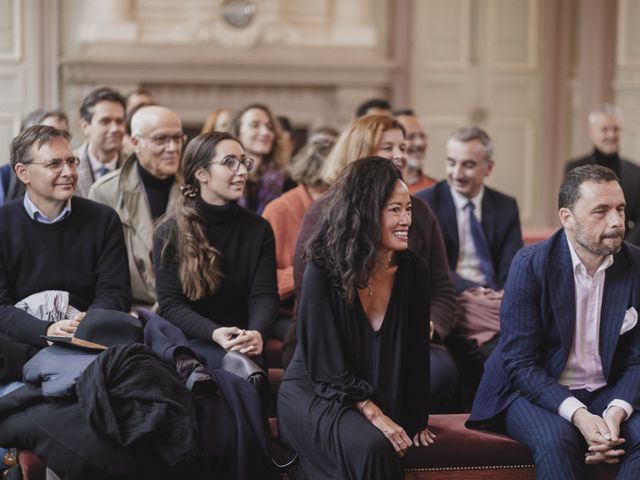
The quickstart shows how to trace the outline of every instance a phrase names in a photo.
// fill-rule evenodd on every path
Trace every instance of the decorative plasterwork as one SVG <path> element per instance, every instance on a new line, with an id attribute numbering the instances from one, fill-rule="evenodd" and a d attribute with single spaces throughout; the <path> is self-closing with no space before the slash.
<path id="1" fill-rule="evenodd" d="M 19 62 L 22 58 L 22 4 L 21 0 L 0 0 L 0 61 L 12 61 Z"/>

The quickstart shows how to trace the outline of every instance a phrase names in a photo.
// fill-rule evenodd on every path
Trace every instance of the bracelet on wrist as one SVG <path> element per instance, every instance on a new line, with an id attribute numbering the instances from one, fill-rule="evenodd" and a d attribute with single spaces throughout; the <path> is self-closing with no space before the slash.
<path id="1" fill-rule="evenodd" d="M 363 403 L 358 406 L 358 410 L 361 412 L 362 412 L 364 408 L 369 401 L 369 399 L 365 399 Z"/>

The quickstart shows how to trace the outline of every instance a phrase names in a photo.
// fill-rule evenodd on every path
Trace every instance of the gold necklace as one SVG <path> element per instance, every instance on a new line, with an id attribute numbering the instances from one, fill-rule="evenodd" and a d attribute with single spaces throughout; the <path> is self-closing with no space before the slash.
<path id="1" fill-rule="evenodd" d="M 391 266 L 392 258 L 394 251 L 390 252 L 387 258 L 382 258 L 382 259 L 378 256 L 376 256 L 376 261 L 380 267 L 387 267 Z"/>
<path id="2" fill-rule="evenodd" d="M 367 291 L 368 296 L 371 297 L 373 296 L 373 290 L 369 281 L 368 281 L 366 285 Z"/>
<path id="3" fill-rule="evenodd" d="M 376 256 L 376 263 L 381 267 L 387 267 L 391 266 L 392 258 L 394 251 L 390 252 L 387 258 L 382 259 L 378 256 Z M 369 279 L 366 284 L 367 292 L 368 296 L 371 297 L 373 296 L 373 290 L 371 286 L 370 279 Z"/>

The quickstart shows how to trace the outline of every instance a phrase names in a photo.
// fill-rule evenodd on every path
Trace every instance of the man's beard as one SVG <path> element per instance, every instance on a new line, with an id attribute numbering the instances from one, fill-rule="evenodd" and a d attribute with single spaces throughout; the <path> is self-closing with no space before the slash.
<path id="1" fill-rule="evenodd" d="M 592 241 L 583 235 L 583 231 L 580 226 L 576 231 L 576 242 L 588 251 L 599 256 L 605 256 L 618 253 L 621 250 L 622 242 L 624 235 L 624 228 L 618 229 L 600 236 L 597 241 Z M 618 238 L 620 242 L 611 246 L 602 242 L 606 239 L 615 239 Z"/>

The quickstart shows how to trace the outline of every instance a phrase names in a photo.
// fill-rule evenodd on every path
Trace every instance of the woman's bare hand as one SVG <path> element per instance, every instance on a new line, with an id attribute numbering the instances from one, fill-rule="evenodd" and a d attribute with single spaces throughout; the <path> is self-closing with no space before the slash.
<path id="1" fill-rule="evenodd" d="M 403 428 L 394 422 L 382 412 L 380 408 L 371 401 L 366 401 L 358 403 L 358 408 L 363 415 L 377 428 L 382 432 L 392 445 L 399 456 L 404 458 L 406 451 L 412 444 L 411 440 Z"/>
<path id="2" fill-rule="evenodd" d="M 434 443 L 436 435 L 429 430 L 428 428 L 424 428 L 424 429 L 416 433 L 413 438 L 413 445 L 417 447 L 418 446 L 428 446 Z"/>
<path id="3" fill-rule="evenodd" d="M 241 342 L 231 348 L 231 351 L 238 351 L 248 356 L 256 356 L 261 354 L 263 350 L 263 340 L 260 332 L 253 330 L 242 330 L 242 332 L 237 339 Z"/>
<path id="4" fill-rule="evenodd" d="M 212 336 L 212 340 L 219 345 L 225 350 L 228 351 L 237 345 L 241 343 L 241 340 L 237 340 L 242 332 L 242 330 L 236 327 L 219 327 L 213 331 Z"/>

